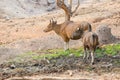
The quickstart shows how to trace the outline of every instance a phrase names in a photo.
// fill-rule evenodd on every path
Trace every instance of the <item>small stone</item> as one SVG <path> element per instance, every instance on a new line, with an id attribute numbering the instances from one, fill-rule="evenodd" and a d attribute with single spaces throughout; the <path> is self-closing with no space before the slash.
<path id="1" fill-rule="evenodd" d="M 70 70 L 68 70 L 68 74 L 71 76 L 73 76 L 73 72 Z"/>
<path id="2" fill-rule="evenodd" d="M 71 54 L 69 54 L 70 57 L 74 56 L 72 52 Z"/>
<path id="3" fill-rule="evenodd" d="M 11 69 L 15 69 L 16 66 L 13 64 L 11 65 L 10 66 Z"/>

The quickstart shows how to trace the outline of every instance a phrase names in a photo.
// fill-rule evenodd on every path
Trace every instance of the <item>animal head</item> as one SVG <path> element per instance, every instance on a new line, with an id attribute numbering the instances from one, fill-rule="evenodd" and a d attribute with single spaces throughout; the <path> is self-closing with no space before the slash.
<path id="1" fill-rule="evenodd" d="M 73 33 L 71 37 L 71 39 L 80 39 L 82 36 L 84 31 L 82 30 L 84 29 L 79 27 L 77 28 L 76 29 Z"/>
<path id="2" fill-rule="evenodd" d="M 49 24 L 48 25 L 44 30 L 44 32 L 47 32 L 52 31 L 57 23 L 57 21 L 55 21 L 52 19 L 51 19 Z"/>

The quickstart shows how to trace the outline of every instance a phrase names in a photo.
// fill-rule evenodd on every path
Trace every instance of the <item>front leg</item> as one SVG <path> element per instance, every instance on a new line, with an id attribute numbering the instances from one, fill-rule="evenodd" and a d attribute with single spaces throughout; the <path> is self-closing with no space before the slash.
<path id="1" fill-rule="evenodd" d="M 67 36 L 63 35 L 61 37 L 63 38 L 64 42 L 64 49 L 65 51 L 69 50 L 69 40 L 70 40 Z"/>
<path id="2" fill-rule="evenodd" d="M 69 50 L 69 42 L 64 42 L 64 49 L 65 51 Z"/>

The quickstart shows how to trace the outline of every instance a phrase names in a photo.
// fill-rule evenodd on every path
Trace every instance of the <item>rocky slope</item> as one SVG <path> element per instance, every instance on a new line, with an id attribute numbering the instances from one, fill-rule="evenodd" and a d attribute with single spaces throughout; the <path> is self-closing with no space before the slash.
<path id="1" fill-rule="evenodd" d="M 43 14 L 46 12 L 50 11 L 56 8 L 55 0 L 0 0 L 0 18 L 8 18 L 6 19 L 13 18 L 20 18 L 38 15 Z M 81 5 L 82 4 L 86 4 L 100 2 L 104 2 L 109 0 L 80 0 Z M 78 2 L 75 0 L 73 0 L 73 3 L 75 4 Z M 67 2 L 67 0 L 64 1 Z"/>
<path id="2" fill-rule="evenodd" d="M 40 14 L 46 12 L 48 10 L 50 10 L 55 7 L 55 4 L 51 4 L 55 1 L 54 0 L 50 1 L 52 0 L 49 0 L 49 3 L 51 3 L 48 7 L 47 0 L 0 0 L 0 17 L 2 18 L 6 18 L 21 17 L 28 17 L 32 15 Z"/>

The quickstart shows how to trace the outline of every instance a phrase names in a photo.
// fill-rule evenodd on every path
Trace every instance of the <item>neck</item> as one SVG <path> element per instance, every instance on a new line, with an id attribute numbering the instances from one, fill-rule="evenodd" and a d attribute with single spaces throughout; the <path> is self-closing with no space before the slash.
<path id="1" fill-rule="evenodd" d="M 61 26 L 60 24 L 57 24 L 55 25 L 53 31 L 54 29 L 55 33 L 59 35 L 60 34 Z"/>

